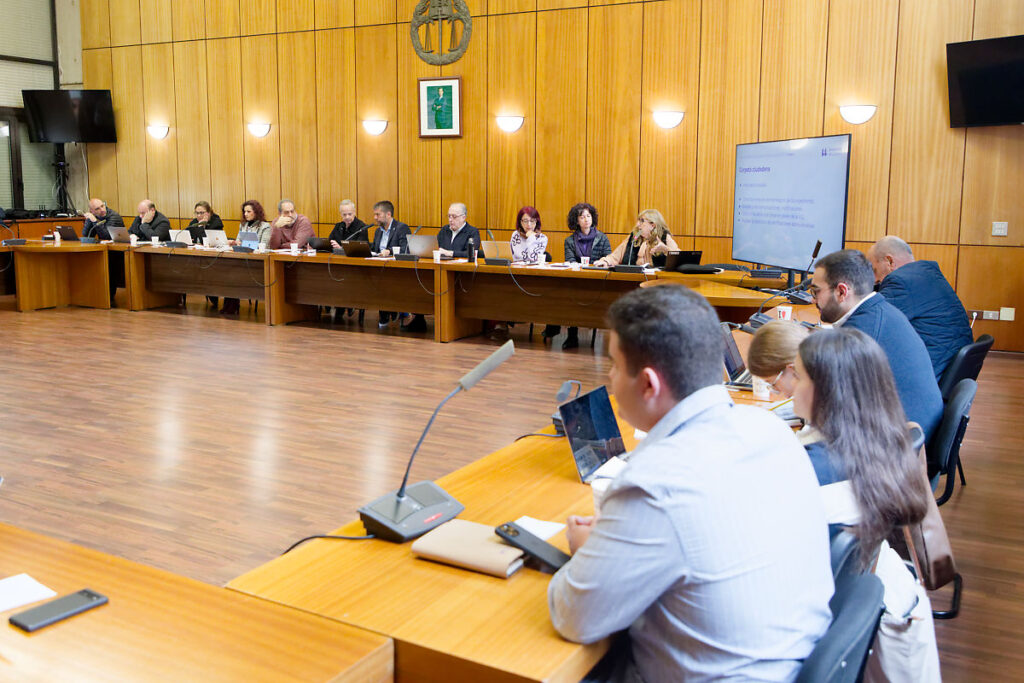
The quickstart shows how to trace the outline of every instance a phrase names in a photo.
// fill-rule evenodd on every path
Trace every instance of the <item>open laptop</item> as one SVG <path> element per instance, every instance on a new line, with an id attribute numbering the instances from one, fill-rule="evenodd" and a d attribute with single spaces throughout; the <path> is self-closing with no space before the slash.
<path id="1" fill-rule="evenodd" d="M 596 471 L 611 458 L 625 452 L 624 443 L 611 405 L 606 387 L 602 386 L 558 407 L 581 481 L 588 484 L 593 480 Z"/>
<path id="2" fill-rule="evenodd" d="M 237 235 L 236 241 L 242 246 L 254 249 L 258 249 L 259 245 L 258 233 L 253 231 L 240 231 Z"/>
<path id="3" fill-rule="evenodd" d="M 67 226 L 54 226 L 53 230 L 59 234 L 62 240 L 67 241 L 80 241 L 78 236 L 73 227 Z"/>
<path id="4" fill-rule="evenodd" d="M 673 251 L 666 253 L 664 271 L 676 271 L 680 266 L 689 265 L 699 265 L 702 257 L 702 251 L 689 251 Z"/>
<path id="5" fill-rule="evenodd" d="M 370 257 L 371 255 L 370 243 L 366 241 L 343 241 L 339 243 L 346 257 L 359 257 L 363 258 Z"/>
<path id="6" fill-rule="evenodd" d="M 175 242 L 181 242 L 187 244 L 193 244 L 193 239 L 190 231 L 187 229 L 174 229 L 170 230 L 170 241 Z"/>
<path id="7" fill-rule="evenodd" d="M 438 243 L 435 235 L 410 235 L 407 237 L 408 253 L 423 258 L 432 258 L 433 251 L 438 249 Z"/>
<path id="8" fill-rule="evenodd" d="M 107 226 L 108 233 L 112 241 L 116 243 L 130 243 L 130 234 L 127 228 L 122 226 Z"/>
<path id="9" fill-rule="evenodd" d="M 725 344 L 724 361 L 726 372 L 728 376 L 727 385 L 752 388 L 753 378 L 746 366 L 730 328 L 726 323 L 720 323 Z"/>
<path id="10" fill-rule="evenodd" d="M 308 239 L 308 245 L 316 251 L 319 252 L 325 252 L 329 253 L 332 252 L 332 247 L 328 238 L 317 237 L 313 237 Z"/>
<path id="11" fill-rule="evenodd" d="M 205 232 L 205 237 L 208 238 L 208 244 L 212 247 L 223 247 L 228 246 L 228 238 L 224 230 L 215 230 L 207 229 Z"/>
<path id="12" fill-rule="evenodd" d="M 510 243 L 501 241 L 495 241 L 485 240 L 481 242 L 481 247 L 485 258 L 502 258 L 513 259 L 513 254 Z"/>

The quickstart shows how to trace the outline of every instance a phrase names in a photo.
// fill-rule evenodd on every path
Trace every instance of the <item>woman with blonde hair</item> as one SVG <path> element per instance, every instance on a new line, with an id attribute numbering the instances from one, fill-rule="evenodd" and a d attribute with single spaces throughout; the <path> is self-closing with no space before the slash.
<path id="1" fill-rule="evenodd" d="M 800 345 L 810 332 L 802 325 L 792 320 L 774 320 L 758 328 L 750 344 L 747 354 L 747 367 L 751 375 L 763 379 L 773 391 L 788 398 L 793 395 L 794 373 L 794 363 Z"/>
<path id="2" fill-rule="evenodd" d="M 648 209 L 640 213 L 631 235 L 625 240 L 610 254 L 596 261 L 594 265 L 612 267 L 620 264 L 631 265 L 664 265 L 664 254 L 670 251 L 678 251 L 679 247 L 670 234 L 664 218 L 658 210 Z"/>

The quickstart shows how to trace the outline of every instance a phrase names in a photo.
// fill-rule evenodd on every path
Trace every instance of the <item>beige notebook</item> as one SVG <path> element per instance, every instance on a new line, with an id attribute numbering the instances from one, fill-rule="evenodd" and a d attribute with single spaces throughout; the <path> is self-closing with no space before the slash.
<path id="1" fill-rule="evenodd" d="M 411 547 L 413 553 L 422 558 L 473 570 L 506 579 L 523 566 L 523 552 L 502 542 L 495 533 L 493 527 L 456 518 L 436 528 L 415 541 Z"/>

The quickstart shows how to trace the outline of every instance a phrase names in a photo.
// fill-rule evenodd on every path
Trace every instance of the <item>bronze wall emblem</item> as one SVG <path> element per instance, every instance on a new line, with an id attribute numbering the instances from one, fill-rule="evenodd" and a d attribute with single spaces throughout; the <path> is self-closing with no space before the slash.
<path id="1" fill-rule="evenodd" d="M 463 56 L 468 47 L 472 30 L 470 11 L 464 0 L 419 0 L 414 10 L 410 25 L 410 34 L 414 49 L 422 60 L 433 65 L 443 65 L 453 63 Z M 444 31 L 446 24 L 451 38 L 446 47 L 444 43 Z M 421 42 L 420 27 L 425 25 L 424 36 Z M 456 39 L 461 32 L 461 40 Z"/>

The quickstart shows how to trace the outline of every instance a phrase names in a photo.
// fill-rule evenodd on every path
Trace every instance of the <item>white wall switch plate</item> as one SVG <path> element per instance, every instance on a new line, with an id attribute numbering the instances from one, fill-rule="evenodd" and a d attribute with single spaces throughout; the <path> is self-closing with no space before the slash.
<path id="1" fill-rule="evenodd" d="M 1009 307 L 1000 307 L 999 319 L 1005 321 L 1013 321 L 1015 318 L 1015 308 Z"/>
<path id="2" fill-rule="evenodd" d="M 992 236 L 1008 236 L 1008 223 L 1004 221 L 1002 222 L 992 222 Z"/>

